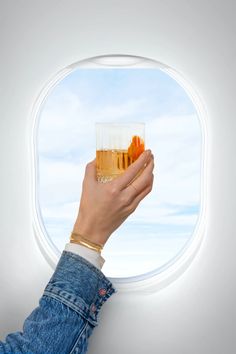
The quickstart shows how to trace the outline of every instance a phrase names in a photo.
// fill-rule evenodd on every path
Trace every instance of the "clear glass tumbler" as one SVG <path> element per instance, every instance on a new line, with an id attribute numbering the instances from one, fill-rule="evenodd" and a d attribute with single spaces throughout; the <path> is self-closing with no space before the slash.
<path id="1" fill-rule="evenodd" d="M 96 158 L 97 180 L 104 183 L 114 179 L 123 173 L 127 169 L 130 164 L 134 162 L 145 149 L 145 123 L 118 123 L 96 123 Z"/>

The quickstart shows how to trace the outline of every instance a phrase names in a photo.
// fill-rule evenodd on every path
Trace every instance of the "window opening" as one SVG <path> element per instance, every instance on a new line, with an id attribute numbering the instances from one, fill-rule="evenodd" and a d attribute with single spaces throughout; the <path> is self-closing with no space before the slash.
<path id="1" fill-rule="evenodd" d="M 122 278 L 144 276 L 161 269 L 173 261 L 186 247 L 191 241 L 198 221 L 201 204 L 201 158 L 202 134 L 198 110 L 186 89 L 170 74 L 170 70 L 163 65 L 148 59 L 129 56 L 105 56 L 85 60 L 70 67 L 60 80 L 56 80 L 44 98 L 38 110 L 35 149 L 37 177 L 36 186 L 37 214 L 46 238 L 59 256 L 68 240 L 78 212 L 83 179 L 86 163 L 94 158 L 96 149 L 95 122 L 99 121 L 138 122 L 146 122 L 145 134 L 146 148 L 151 148 L 155 157 L 155 179 L 152 192 L 142 201 L 134 213 L 111 236 L 104 248 L 103 255 L 106 261 L 102 271 L 109 277 Z"/>

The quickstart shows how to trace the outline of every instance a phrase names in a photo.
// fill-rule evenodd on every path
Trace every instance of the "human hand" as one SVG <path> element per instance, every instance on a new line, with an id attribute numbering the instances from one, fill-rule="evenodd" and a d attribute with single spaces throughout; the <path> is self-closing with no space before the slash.
<path id="1" fill-rule="evenodd" d="M 109 237 L 126 219 L 130 214 L 134 212 L 140 202 L 152 190 L 154 175 L 153 176 L 154 158 L 150 150 L 145 150 L 134 163 L 132 163 L 122 175 L 109 182 L 105 183 L 98 182 L 96 178 L 96 158 L 86 165 L 85 174 L 82 187 L 82 192 L 78 215 L 72 232 L 79 233 L 94 243 L 105 244 Z"/>

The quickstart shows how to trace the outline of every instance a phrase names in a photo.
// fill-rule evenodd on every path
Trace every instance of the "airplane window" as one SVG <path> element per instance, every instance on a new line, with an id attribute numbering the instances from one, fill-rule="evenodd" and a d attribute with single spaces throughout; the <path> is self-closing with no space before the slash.
<path id="1" fill-rule="evenodd" d="M 37 179 L 35 184 L 38 207 L 37 214 L 40 219 L 46 239 L 53 244 L 59 256 L 70 236 L 78 211 L 84 173 L 86 164 L 95 157 L 96 145 L 95 122 L 145 122 L 145 136 L 146 148 L 151 148 L 155 158 L 154 183 L 152 192 L 142 201 L 134 213 L 114 232 L 105 246 L 102 254 L 106 261 L 102 270 L 109 277 L 122 278 L 139 276 L 162 268 L 182 252 L 192 239 L 199 218 L 201 189 L 202 130 L 197 108 L 186 89 L 171 75 L 167 67 L 147 59 L 128 56 L 106 56 L 86 60 L 70 67 L 60 80 L 55 80 L 40 106 L 37 117 L 37 131 L 35 142 Z"/>

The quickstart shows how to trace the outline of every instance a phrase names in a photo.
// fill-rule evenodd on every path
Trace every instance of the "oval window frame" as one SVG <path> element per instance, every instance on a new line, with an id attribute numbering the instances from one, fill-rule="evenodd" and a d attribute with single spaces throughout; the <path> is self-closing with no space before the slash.
<path id="1" fill-rule="evenodd" d="M 38 158 L 36 140 L 40 113 L 44 102 L 57 84 L 78 67 L 83 68 L 87 68 L 103 66 L 108 67 L 129 67 L 131 66 L 135 68 L 156 67 L 163 70 L 177 82 L 185 90 L 195 107 L 197 112 L 200 124 L 202 137 L 201 152 L 200 193 L 200 209 L 198 219 L 191 237 L 178 254 L 163 266 L 145 274 L 138 276 L 118 278 L 109 278 L 117 290 L 123 292 L 152 292 L 163 288 L 176 279 L 187 269 L 196 255 L 202 242 L 205 228 L 207 189 L 207 158 L 208 154 L 207 141 L 207 113 L 206 106 L 193 84 L 186 80 L 186 78 L 176 70 L 154 59 L 147 58 L 140 56 L 121 54 L 107 54 L 84 59 L 78 61 L 61 70 L 54 75 L 48 81 L 41 90 L 32 108 L 31 117 L 30 137 L 31 167 L 31 200 L 33 219 L 33 232 L 39 247 L 43 255 L 52 268 L 55 269 L 61 254 L 50 238 L 44 225 L 37 196 L 38 164 Z"/>

